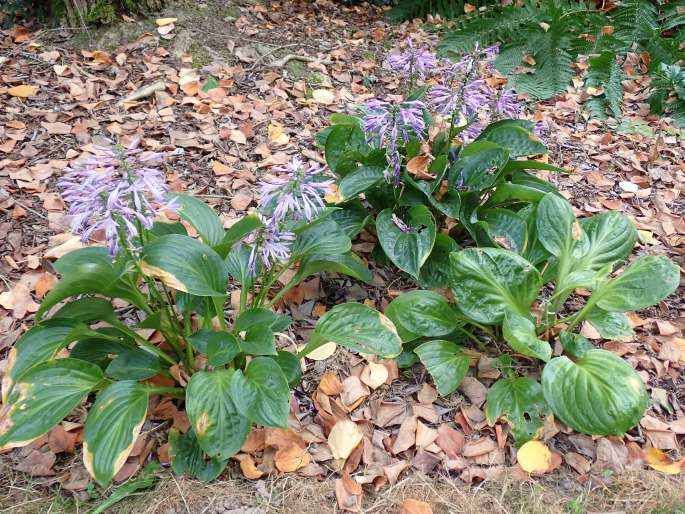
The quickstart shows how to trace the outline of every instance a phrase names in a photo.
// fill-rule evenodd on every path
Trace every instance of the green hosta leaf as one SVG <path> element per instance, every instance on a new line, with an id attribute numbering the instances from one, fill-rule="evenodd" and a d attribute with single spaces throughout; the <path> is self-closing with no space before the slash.
<path id="1" fill-rule="evenodd" d="M 208 356 L 208 363 L 212 366 L 221 366 L 230 362 L 241 350 L 238 339 L 231 333 L 224 331 L 215 331 L 207 329 L 202 329 L 187 338 L 194 349 Z"/>
<path id="2" fill-rule="evenodd" d="M 546 250 L 556 257 L 571 256 L 575 242 L 582 238 L 582 230 L 576 220 L 570 203 L 556 193 L 547 193 L 540 201 L 537 207 L 537 236 Z"/>
<path id="3" fill-rule="evenodd" d="M 186 390 L 186 410 L 191 423 L 199 445 L 209 456 L 224 460 L 229 458 L 238 452 L 247 439 L 251 426 L 249 419 L 239 413 L 231 397 L 230 385 L 234 370 L 217 370 L 209 372 L 197 372 L 192 375 Z"/>
<path id="4" fill-rule="evenodd" d="M 497 244 L 508 250 L 521 254 L 525 251 L 527 243 L 527 231 L 526 222 L 514 212 L 506 209 L 497 208 L 484 210 L 480 214 L 481 218 L 486 222 L 486 230 L 490 238 Z"/>
<path id="5" fill-rule="evenodd" d="M 445 298 L 439 294 L 431 291 L 422 291 L 418 290 L 401 294 L 388 305 L 388 309 L 392 309 L 393 314 L 400 324 L 411 332 L 426 337 L 444 336 L 454 331 L 455 327 L 458 323 L 458 317 Z"/>
<path id="6" fill-rule="evenodd" d="M 119 355 L 126 352 L 138 349 L 133 342 L 117 342 L 110 340 L 104 340 L 97 338 L 86 338 L 78 341 L 70 350 L 70 358 L 78 359 L 96 364 L 104 370 L 112 360 L 111 355 Z M 117 333 L 116 329 L 112 329 L 107 326 L 97 330 L 114 335 Z"/>
<path id="7" fill-rule="evenodd" d="M 277 314 L 268 309 L 262 308 L 251 308 L 242 312 L 236 321 L 234 327 L 234 331 L 238 333 L 259 325 L 268 326 L 274 332 L 286 330 L 291 323 L 291 318 L 283 314 Z"/>
<path id="8" fill-rule="evenodd" d="M 275 337 L 271 327 L 264 325 L 256 325 L 247 330 L 242 341 L 238 341 L 243 352 L 249 355 L 276 355 Z"/>
<path id="9" fill-rule="evenodd" d="M 177 211 L 181 217 L 193 226 L 202 239 L 205 244 L 209 246 L 215 246 L 222 242 L 224 235 L 224 229 L 221 220 L 212 208 L 202 201 L 192 196 L 174 193 L 170 195 L 170 199 L 178 206 Z"/>
<path id="10" fill-rule="evenodd" d="M 490 187 L 496 182 L 509 159 L 509 153 L 507 149 L 493 142 L 485 141 L 476 141 L 465 147 L 459 158 L 450 169 L 448 183 L 452 186 L 458 184 L 470 191 L 480 191 Z"/>
<path id="11" fill-rule="evenodd" d="M 577 431 L 594 435 L 612 435 L 621 436 L 641 419 L 648 404 L 649 399 L 642 380 L 627 362 L 609 351 L 594 349 L 588 351 L 580 358 L 574 362 L 563 356 L 552 359 L 545 367 L 542 374 L 542 385 L 545 398 L 556 416 L 567 425 Z"/>
<path id="12" fill-rule="evenodd" d="M 291 282 L 294 285 L 311 275 L 324 271 L 344 274 L 363 281 L 367 283 L 371 283 L 373 279 L 372 275 L 366 264 L 358 256 L 350 252 L 338 255 L 313 255 L 303 258 L 297 271 Z"/>
<path id="13" fill-rule="evenodd" d="M 359 352 L 373 354 L 385 358 L 394 358 L 402 351 L 402 342 L 393 323 L 381 313 L 363 304 L 355 303 L 344 303 L 336 306 L 322 316 L 317 323 L 311 340 L 303 352 L 303 356 L 314 349 L 309 345 L 313 343 L 317 346 L 327 342 L 333 342 Z"/>
<path id="14" fill-rule="evenodd" d="M 262 222 L 257 215 L 249 214 L 240 219 L 227 230 L 223 238 L 219 244 L 213 246 L 214 250 L 224 259 L 228 253 L 236 243 L 252 232 L 263 226 Z"/>
<path id="15" fill-rule="evenodd" d="M 436 238 L 436 227 L 434 219 L 428 208 L 422 205 L 418 205 L 409 210 L 406 222 L 409 232 L 402 231 L 393 219 L 392 209 L 387 209 L 378 214 L 376 221 L 376 227 L 380 244 L 389 259 L 399 268 L 417 279 L 421 268 L 430 255 Z"/>
<path id="16" fill-rule="evenodd" d="M 593 344 L 588 339 L 581 335 L 563 330 L 559 334 L 559 340 L 566 354 L 567 354 L 574 358 L 580 358 L 588 351 L 594 348 Z"/>
<path id="17" fill-rule="evenodd" d="M 21 336 L 9 353 L 8 364 L 2 379 L 2 401 L 6 402 L 14 383 L 26 372 L 32 367 L 52 359 L 59 351 L 67 346 L 72 340 L 69 336 L 77 325 L 85 329 L 87 326 L 71 319 L 51 319 L 34 326 Z"/>
<path id="18" fill-rule="evenodd" d="M 478 138 L 478 141 L 485 140 L 493 142 L 507 149 L 512 157 L 526 156 L 543 154 L 547 153 L 547 148 L 535 136 L 533 132 L 519 125 L 516 120 L 503 120 L 490 124 Z"/>
<path id="19" fill-rule="evenodd" d="M 108 376 L 118 380 L 143 380 L 154 376 L 165 370 L 164 366 L 157 357 L 142 349 L 133 349 L 122 353 L 112 360 L 106 370 Z"/>
<path id="20" fill-rule="evenodd" d="M 626 339 L 632 337 L 634 333 L 631 322 L 625 314 L 621 312 L 608 312 L 594 306 L 587 315 L 586 319 L 599 333 L 601 337 L 605 339 L 618 340 Z"/>
<path id="21" fill-rule="evenodd" d="M 384 169 L 380 167 L 370 166 L 363 166 L 348 174 L 340 181 L 338 191 L 343 199 L 350 199 L 378 184 L 384 180 Z"/>
<path id="22" fill-rule="evenodd" d="M 362 205 L 359 200 L 354 200 L 346 203 L 344 207 L 335 211 L 331 215 L 331 220 L 335 221 L 343 232 L 351 239 L 358 235 L 371 219 L 371 217 L 366 209 Z"/>
<path id="23" fill-rule="evenodd" d="M 528 314 L 542 284 L 542 278 L 536 268 L 526 260 L 511 251 L 487 248 L 483 249 L 475 249 L 469 248 L 450 255 L 450 286 L 457 302 L 457 307 L 468 316 L 477 321 L 487 324 L 495 324 L 502 321 L 506 310 L 523 315 Z"/>
<path id="24" fill-rule="evenodd" d="M 416 340 L 421 336 L 412 332 L 405 327 L 400 323 L 399 318 L 395 310 L 398 305 L 391 302 L 386 308 L 384 312 L 385 316 L 392 322 L 397 331 L 398 335 L 403 343 L 405 343 Z M 402 352 L 403 354 L 407 352 L 405 347 Z M 413 351 L 409 352 L 413 355 Z"/>
<path id="25" fill-rule="evenodd" d="M 134 284 L 125 267 L 114 264 L 105 247 L 88 247 L 73 251 L 61 258 L 55 263 L 55 267 L 62 277 L 46 296 L 36 314 L 36 318 L 40 319 L 44 313 L 59 302 L 69 297 L 84 294 L 101 294 L 108 297 L 124 299 L 141 308 L 146 305 L 146 300 Z"/>
<path id="26" fill-rule="evenodd" d="M 331 220 L 326 219 L 306 226 L 302 231 L 297 234 L 297 238 L 292 249 L 292 255 L 295 257 L 304 257 L 312 255 L 337 255 L 347 253 L 351 248 L 351 241 L 335 222 Z"/>
<path id="27" fill-rule="evenodd" d="M 251 248 L 243 244 L 236 244 L 230 251 L 225 259 L 225 264 L 228 274 L 243 287 L 249 287 L 254 280 L 254 278 L 249 269 L 249 261 L 251 252 Z M 257 269 L 260 269 L 261 261 L 258 256 Z"/>
<path id="28" fill-rule="evenodd" d="M 470 358 L 453 342 L 441 340 L 434 340 L 419 345 L 414 351 L 433 378 L 440 395 L 445 396 L 455 391 L 462 382 L 465 377 L 469 367 Z"/>
<path id="29" fill-rule="evenodd" d="M 171 234 L 188 235 L 188 233 L 185 227 L 182 223 L 178 222 L 165 222 L 155 221 L 152 227 L 147 233 L 155 237 L 158 237 Z"/>
<path id="30" fill-rule="evenodd" d="M 549 408 L 545 400 L 541 385 L 536 381 L 527 377 L 514 377 L 497 380 L 490 388 L 487 395 L 486 412 L 488 423 L 492 425 L 500 418 L 504 418 L 512 427 L 512 431 L 517 447 L 530 440 L 535 438 L 536 434 L 543 426 L 543 419 L 549 412 Z"/>
<path id="31" fill-rule="evenodd" d="M 3 406 L 0 412 L 0 450 L 15 447 L 24 446 L 47 432 L 75 409 L 100 382 L 104 378 L 101 369 L 95 364 L 74 359 L 67 358 L 48 361 L 37 365 L 21 376 L 7 399 L 3 401 Z"/>
<path id="32" fill-rule="evenodd" d="M 617 277 L 603 284 L 595 293 L 598 297 L 597 304 L 601 309 L 611 312 L 622 312 L 642 309 L 654 305 L 668 296 L 676 290 L 680 281 L 680 271 L 677 265 L 665 256 L 641 256 L 636 259 Z"/>
<path id="33" fill-rule="evenodd" d="M 430 255 L 421 269 L 419 277 L 419 283 L 422 288 L 430 289 L 437 288 L 447 288 L 449 283 L 449 254 L 460 249 L 455 241 L 446 234 L 437 233 L 434 245 Z"/>
<path id="34" fill-rule="evenodd" d="M 288 382 L 289 386 L 293 387 L 300 382 L 302 374 L 300 360 L 297 355 L 287 351 L 278 351 L 276 356 L 269 357 L 277 362 L 284 374 Z"/>
<path id="35" fill-rule="evenodd" d="M 205 458 L 203 451 L 199 445 L 195 434 L 192 429 L 184 434 L 182 434 L 175 429 L 169 431 L 169 453 L 171 460 L 172 469 L 177 475 L 181 475 L 187 474 L 196 479 L 207 482 L 216 479 L 226 467 L 228 461 L 215 458 Z"/>
<path id="36" fill-rule="evenodd" d="M 169 235 L 158 238 L 144 246 L 142 255 L 144 272 L 150 276 L 158 279 L 171 288 L 198 296 L 206 296 L 219 297 L 226 295 L 228 272 L 221 257 L 210 247 L 192 238 L 178 235 Z"/>
<path id="37" fill-rule="evenodd" d="M 112 304 L 108 300 L 97 297 L 85 297 L 69 302 L 62 307 L 51 317 L 54 319 L 65 319 L 79 321 L 86 323 L 91 323 L 95 321 L 106 321 L 111 324 L 116 322 L 117 318 Z"/>
<path id="38" fill-rule="evenodd" d="M 271 427 L 286 427 L 290 403 L 290 394 L 287 380 L 277 362 L 267 357 L 256 357 L 248 365 L 244 373 L 240 370 L 236 370 L 231 379 L 230 387 L 231 397 L 238 410 L 243 416 L 248 417 L 258 424 Z"/>
<path id="39" fill-rule="evenodd" d="M 355 154 L 361 147 L 365 146 L 365 137 L 363 132 L 358 125 L 348 124 L 334 126 L 327 136 L 325 144 L 325 156 L 327 164 L 334 173 L 339 176 L 344 176 L 356 167 Z"/>
<path id="40" fill-rule="evenodd" d="M 551 357 L 552 351 L 551 346 L 545 341 L 538 339 L 535 325 L 529 318 L 510 311 L 506 311 L 504 317 L 502 328 L 504 338 L 514 351 L 523 355 L 540 359 L 547 362 Z"/>
<path id="41" fill-rule="evenodd" d="M 581 227 L 587 235 L 589 241 L 587 253 L 582 257 L 576 265 L 576 269 L 598 271 L 608 265 L 627 259 L 631 252 L 637 239 L 637 232 L 635 226 L 627 216 L 615 211 L 607 211 L 581 221 Z"/>
<path id="42" fill-rule="evenodd" d="M 84 465 L 93 478 L 102 486 L 107 485 L 123 465 L 132 449 L 146 416 L 148 404 L 148 391 L 146 387 L 132 380 L 126 380 L 113 383 L 98 393 L 96 400 L 89 412 L 84 429 L 83 438 Z"/>

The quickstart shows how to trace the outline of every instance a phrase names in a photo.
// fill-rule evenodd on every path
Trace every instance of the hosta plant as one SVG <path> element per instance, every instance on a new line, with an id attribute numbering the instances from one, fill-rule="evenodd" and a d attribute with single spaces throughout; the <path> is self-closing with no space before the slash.
<path id="1" fill-rule="evenodd" d="M 319 142 L 324 146 L 327 163 L 338 179 L 336 194 L 331 198 L 340 209 L 331 216 L 345 227 L 352 237 L 369 223 L 377 235 L 383 255 L 424 287 L 445 287 L 448 279 L 444 273 L 447 254 L 457 248 L 457 240 L 470 239 L 481 245 L 494 246 L 497 231 L 507 223 L 496 209 L 509 205 L 516 209 L 535 203 L 554 187 L 525 170 L 538 169 L 560 171 L 557 167 L 523 157 L 546 154 L 546 147 L 536 138 L 534 122 L 516 119 L 521 110 L 512 91 L 495 89 L 484 79 L 496 49 L 477 50 L 456 63 L 439 62 L 432 53 L 410 47 L 404 53 L 392 55 L 387 63 L 401 74 L 408 92 L 406 96 L 395 100 L 371 100 L 355 115 L 334 114 L 331 118 L 333 125 L 320 133 Z M 446 232 L 448 218 L 459 222 Z"/>
<path id="2" fill-rule="evenodd" d="M 408 366 L 420 359 L 432 376 L 440 393 L 445 395 L 454 391 L 465 377 L 472 357 L 465 349 L 464 343 L 469 339 L 494 358 L 506 376 L 491 387 L 487 397 L 486 414 L 491 424 L 503 416 L 513 427 L 513 434 L 519 444 L 535 436 L 546 415 L 551 413 L 575 431 L 599 435 L 621 435 L 637 423 L 647 407 L 648 399 L 643 382 L 627 361 L 606 350 L 595 348 L 591 342 L 575 331 L 582 322 L 587 321 L 605 339 L 629 338 L 634 334 L 627 313 L 654 305 L 675 291 L 680 281 L 679 267 L 664 256 L 642 255 L 627 263 L 637 237 L 636 229 L 627 217 L 617 212 L 606 212 L 578 221 L 569 203 L 557 193 L 547 193 L 534 209 L 507 212 L 508 231 L 502 234 L 509 248 L 470 248 L 449 253 L 449 278 L 454 305 L 437 292 L 417 290 L 400 295 L 387 306 L 386 314 L 394 323 L 405 344 L 401 362 Z M 526 360 L 544 364 L 540 383 L 530 376 L 517 376 L 512 354 Z M 564 355 L 555 355 L 553 345 L 557 340 Z M 496 353 L 503 343 L 510 348 L 503 354 Z M 583 293 L 582 308 L 570 307 L 581 304 L 579 290 Z"/>
<path id="3" fill-rule="evenodd" d="M 185 435 L 172 430 L 169 438 L 173 469 L 205 479 L 216 477 L 245 442 L 253 424 L 285 428 L 290 410 L 290 388 L 300 377 L 299 355 L 278 349 L 277 341 L 290 324 L 291 318 L 272 309 L 286 291 L 308 276 L 325 269 L 369 281 L 370 273 L 360 259 L 350 252 L 350 239 L 323 207 L 322 198 L 330 184 L 320 170 L 293 159 L 275 179 L 263 183 L 259 212 L 245 216 L 227 230 L 212 209 L 194 197 L 166 192 L 161 172 L 149 164 L 161 155 L 143 153 L 135 140 L 128 146 L 95 147 L 96 154 L 67 169 L 61 184 L 75 231 L 82 233 L 84 242 L 102 233 L 108 246 L 87 246 L 61 257 L 54 266 L 61 278 L 45 298 L 36 315 L 36 323 L 15 343 L 2 383 L 2 410 L 0 414 L 0 449 L 23 446 L 42 436 L 81 405 L 89 407 L 85 419 L 82 450 L 86 468 L 98 483 L 107 485 L 124 463 L 145 421 L 151 395 L 165 395 L 183 402 L 192 428 Z M 401 342 L 390 322 L 377 312 L 361 304 L 341 304 L 321 317 L 312 337 L 387 357 L 401 353 Z M 186 222 L 160 222 L 156 217 L 173 210 Z M 226 305 L 231 289 L 241 288 L 235 308 Z M 297 268 L 289 280 L 277 281 L 290 268 Z M 200 235 L 198 239 L 187 234 L 187 225 Z"/>

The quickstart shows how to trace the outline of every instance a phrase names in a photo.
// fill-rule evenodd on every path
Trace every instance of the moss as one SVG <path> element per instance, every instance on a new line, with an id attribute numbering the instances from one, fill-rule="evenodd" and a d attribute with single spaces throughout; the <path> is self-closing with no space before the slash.
<path id="1" fill-rule="evenodd" d="M 188 51 L 192 58 L 192 68 L 201 68 L 210 64 L 212 61 L 211 57 L 207 51 L 201 46 L 197 43 L 193 42 Z"/>
<path id="2" fill-rule="evenodd" d="M 309 71 L 305 63 L 301 61 L 295 60 L 290 60 L 286 65 L 286 70 L 288 71 L 289 77 L 295 80 L 302 79 L 308 76 Z"/>
<path id="3" fill-rule="evenodd" d="M 109 24 L 113 22 L 115 18 L 115 11 L 113 5 L 107 0 L 100 0 L 85 14 L 85 21 L 88 23 L 96 23 Z"/>

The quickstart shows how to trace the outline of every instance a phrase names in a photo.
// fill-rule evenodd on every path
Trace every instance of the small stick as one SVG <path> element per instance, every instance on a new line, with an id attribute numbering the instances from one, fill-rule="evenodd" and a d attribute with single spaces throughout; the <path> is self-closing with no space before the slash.
<path id="1" fill-rule="evenodd" d="M 118 102 L 120 106 L 127 102 L 139 100 L 150 96 L 157 91 L 164 91 L 166 87 L 164 80 L 159 80 L 155 82 L 146 86 L 140 88 L 133 92 L 123 99 Z"/>

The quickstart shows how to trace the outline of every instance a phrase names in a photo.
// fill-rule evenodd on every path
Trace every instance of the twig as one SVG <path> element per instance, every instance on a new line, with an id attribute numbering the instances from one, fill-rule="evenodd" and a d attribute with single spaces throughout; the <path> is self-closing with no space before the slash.
<path id="1" fill-rule="evenodd" d="M 322 60 L 308 56 L 305 56 L 297 54 L 289 54 L 284 57 L 275 61 L 274 61 L 267 65 L 269 67 L 276 68 L 280 68 L 286 65 L 290 60 L 296 60 L 306 62 L 319 62 L 322 64 L 329 65 L 333 62 L 329 59 Z"/>
<path id="2" fill-rule="evenodd" d="M 297 46 L 300 46 L 297 42 L 288 44 L 276 47 L 270 50 L 256 59 L 246 71 L 250 72 L 263 60 L 267 57 L 280 50 Z"/>

